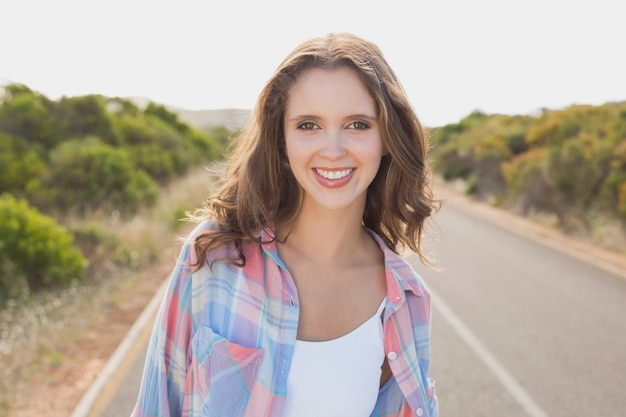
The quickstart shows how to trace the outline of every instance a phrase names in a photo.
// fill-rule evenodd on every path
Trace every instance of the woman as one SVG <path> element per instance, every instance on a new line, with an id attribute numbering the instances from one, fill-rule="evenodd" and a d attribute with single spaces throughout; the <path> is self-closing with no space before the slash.
<path id="1" fill-rule="evenodd" d="M 240 136 L 218 192 L 208 200 L 206 208 L 195 216 L 199 222 L 182 250 L 153 331 L 140 394 L 133 416 L 437 416 L 438 410 L 433 381 L 428 377 L 430 350 L 430 296 L 421 279 L 399 253 L 408 247 L 428 265 L 420 245 L 425 222 L 439 206 L 433 198 L 427 161 L 428 140 L 393 71 L 376 45 L 351 34 L 333 34 L 304 42 L 285 59 L 263 89 L 250 123 Z"/>

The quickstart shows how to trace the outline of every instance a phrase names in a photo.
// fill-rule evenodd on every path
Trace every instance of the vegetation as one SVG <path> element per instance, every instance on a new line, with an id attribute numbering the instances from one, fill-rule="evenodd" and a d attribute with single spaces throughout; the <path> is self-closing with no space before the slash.
<path id="1" fill-rule="evenodd" d="M 191 127 L 163 106 L 151 102 L 143 110 L 131 101 L 94 95 L 66 97 L 53 101 L 23 85 L 12 84 L 5 87 L 0 99 L 0 335 L 0 416 L 6 416 L 17 400 L 19 388 L 71 358 L 71 347 L 88 336 L 90 327 L 105 318 L 129 289 L 142 282 L 163 281 L 163 271 L 154 272 L 165 252 L 171 254 L 178 234 L 185 223 L 180 221 L 186 211 L 198 207 L 207 196 L 211 181 L 205 168 L 218 162 L 227 149 L 232 132 L 222 126 L 201 130 Z"/>
<path id="2" fill-rule="evenodd" d="M 223 127 L 207 132 L 192 128 L 163 106 L 151 102 L 144 110 L 128 100 L 92 95 L 77 97 L 66 97 L 53 101 L 21 84 L 11 84 L 4 87 L 4 93 L 0 100 L 0 184 L 2 219 L 0 232 L 0 303 L 14 297 L 53 286 L 79 281 L 85 276 L 85 265 L 91 264 L 90 256 L 96 256 L 95 246 L 112 245 L 114 240 L 101 225 L 90 223 L 89 219 L 116 216 L 126 219 L 132 218 L 139 210 L 153 206 L 157 200 L 161 189 L 175 179 L 184 177 L 190 170 L 220 158 L 228 145 L 228 136 Z M 92 277 L 95 270 L 92 266 L 87 275 Z M 128 263 L 121 255 L 117 262 Z"/>
<path id="3" fill-rule="evenodd" d="M 120 329 L 127 323 L 134 306 L 141 309 L 167 277 L 179 248 L 178 237 L 186 235 L 193 225 L 181 221 L 185 211 L 195 209 L 206 197 L 211 180 L 204 167 L 197 167 L 183 178 L 175 179 L 160 190 L 157 202 L 151 207 L 142 207 L 133 218 L 124 219 L 118 216 L 95 213 L 91 219 L 71 218 L 68 228 L 74 236 L 74 244 L 89 261 L 83 274 L 85 280 L 63 285 L 52 286 L 10 299 L 0 308 L 0 416 L 19 415 L 33 395 L 33 388 L 50 385 L 53 390 L 56 384 L 75 386 L 85 375 L 78 377 L 67 370 L 86 358 L 84 354 L 76 356 L 86 346 L 97 345 L 99 350 L 114 338 L 116 333 L 121 337 L 126 331 Z M 99 336 L 97 328 L 107 328 L 107 335 Z M 60 415 L 59 409 L 51 410 L 50 414 Z M 9 274 L 1 271 L 3 277 L 13 277 Z"/>
<path id="4" fill-rule="evenodd" d="M 544 110 L 537 116 L 487 115 L 478 111 L 472 113 L 458 123 L 433 129 L 435 170 L 445 181 L 464 180 L 468 194 L 504 207 L 514 209 L 525 215 L 540 213 L 554 216 L 559 227 L 567 232 L 594 237 L 599 219 L 623 230 L 626 219 L 626 103 L 608 103 L 600 106 L 578 105 L 559 110 Z"/>
<path id="5" fill-rule="evenodd" d="M 29 289 L 35 290 L 53 284 L 66 283 L 68 279 L 80 279 L 85 269 L 86 260 L 80 251 L 73 246 L 73 236 L 63 227 L 55 223 L 53 219 L 43 215 L 37 210 L 32 208 L 24 201 L 17 200 L 9 194 L 2 194 L 0 198 L 0 268 L 0 302 Z"/>

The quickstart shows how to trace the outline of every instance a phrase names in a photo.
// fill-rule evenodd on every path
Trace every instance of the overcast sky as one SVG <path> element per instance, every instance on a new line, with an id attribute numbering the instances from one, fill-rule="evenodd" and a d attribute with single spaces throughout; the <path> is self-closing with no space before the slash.
<path id="1" fill-rule="evenodd" d="M 146 97 L 160 103 L 189 109 L 252 108 L 264 83 L 289 51 L 306 39 L 331 32 L 351 31 L 378 44 L 400 79 L 422 121 L 430 127 L 455 122 L 477 109 L 489 113 L 528 114 L 544 107 L 555 109 L 574 104 L 595 104 L 626 100 L 626 23 L 620 0 L 528 0 L 524 1 L 466 0 L 331 0 L 289 1 L 219 0 L 150 0 L 0 0 L 0 83 L 20 82 L 52 99 L 93 93 L 107 96 Z"/>

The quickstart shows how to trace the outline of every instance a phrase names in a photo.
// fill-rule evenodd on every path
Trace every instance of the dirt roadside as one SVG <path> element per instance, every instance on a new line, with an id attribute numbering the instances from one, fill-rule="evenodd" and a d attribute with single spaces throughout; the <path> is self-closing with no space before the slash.
<path id="1" fill-rule="evenodd" d="M 143 271 L 135 285 L 124 293 L 110 313 L 87 329 L 82 329 L 84 334 L 79 341 L 65 344 L 61 349 L 61 355 L 72 360 L 65 360 L 61 363 L 47 366 L 27 385 L 19 388 L 15 405 L 7 417 L 68 417 L 104 367 L 109 359 L 161 285 L 168 276 L 172 268 L 176 253 L 179 248 L 173 246 L 161 257 L 162 261 Z"/>
<path id="2" fill-rule="evenodd" d="M 111 313 L 85 331 L 84 337 L 78 342 L 63 347 L 63 354 L 72 359 L 43 370 L 28 386 L 23 387 L 19 390 L 17 404 L 7 417 L 65 417 L 69 416 L 106 364 L 113 353 L 171 271 L 173 259 L 180 247 L 174 245 L 161 257 L 161 261 L 143 272 L 136 285 L 125 293 Z M 557 231 L 531 221 L 471 200 L 464 196 L 445 190 L 439 190 L 439 197 L 443 199 L 445 204 L 459 205 L 477 215 L 555 247 L 587 260 L 599 262 L 609 268 L 613 267 L 617 273 L 621 272 L 626 280 L 626 256 L 602 250 L 584 242 L 565 236 Z"/>

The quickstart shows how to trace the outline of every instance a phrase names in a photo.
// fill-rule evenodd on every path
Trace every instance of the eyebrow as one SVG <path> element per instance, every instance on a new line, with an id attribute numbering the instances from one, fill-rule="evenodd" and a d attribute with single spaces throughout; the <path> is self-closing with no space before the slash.
<path id="1" fill-rule="evenodd" d="M 378 120 L 377 116 L 368 115 L 366 114 L 355 114 L 347 116 L 346 115 L 345 119 L 366 119 L 372 121 L 376 121 Z M 299 115 L 289 118 L 288 121 L 293 121 L 309 119 L 314 120 L 318 120 L 322 118 L 320 116 L 303 114 L 304 115 Z"/>

